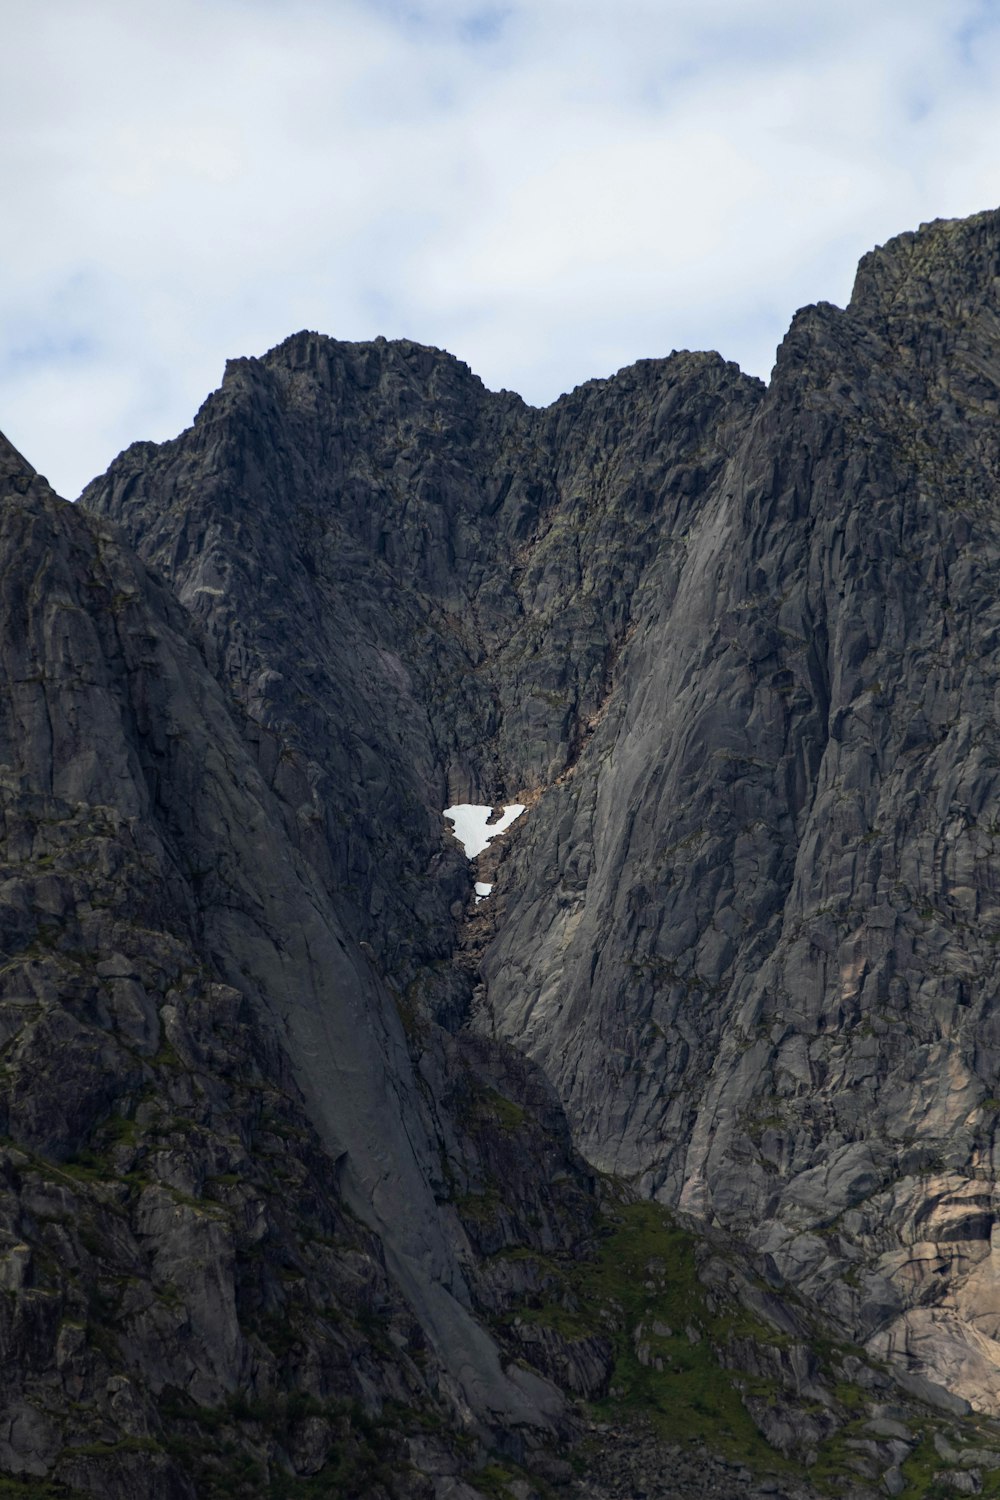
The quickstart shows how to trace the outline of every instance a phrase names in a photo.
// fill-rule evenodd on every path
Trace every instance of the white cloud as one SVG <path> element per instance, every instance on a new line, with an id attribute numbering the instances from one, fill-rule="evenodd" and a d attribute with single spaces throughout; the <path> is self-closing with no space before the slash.
<path id="1" fill-rule="evenodd" d="M 969 213 L 1000 201 L 1000 38 L 995 5 L 969 0 L 845 0 L 831 8 L 778 0 L 512 0 L 503 6 L 448 0 L 143 0 L 47 0 L 46 6 L 7 0 L 0 183 L 9 212 L 0 257 L 0 426 L 64 492 L 73 494 L 130 439 L 169 436 L 188 421 L 231 355 L 260 352 L 303 325 L 346 338 L 405 335 L 449 347 L 487 379 L 546 402 L 577 382 L 674 347 L 713 347 L 766 377 L 777 341 L 801 302 L 847 298 L 856 260 L 871 245 L 930 216 Z"/>

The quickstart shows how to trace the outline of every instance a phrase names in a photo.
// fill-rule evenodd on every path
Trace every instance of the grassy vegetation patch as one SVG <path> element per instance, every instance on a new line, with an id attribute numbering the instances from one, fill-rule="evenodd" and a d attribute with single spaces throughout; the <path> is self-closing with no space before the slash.
<path id="1" fill-rule="evenodd" d="M 495 1459 L 479 1468 L 467 1471 L 463 1478 L 490 1500 L 511 1500 L 513 1492 L 510 1486 L 519 1481 L 524 1482 L 527 1478 L 525 1472 Z M 536 1477 L 531 1482 L 531 1487 L 537 1491 L 538 1481 Z"/>
<path id="2" fill-rule="evenodd" d="M 763 1440 L 745 1409 L 733 1373 L 722 1368 L 712 1346 L 724 1343 L 745 1320 L 735 1308 L 726 1315 L 709 1312 L 696 1269 L 693 1239 L 673 1223 L 659 1205 L 647 1202 L 628 1205 L 618 1211 L 618 1223 L 604 1242 L 596 1264 L 583 1267 L 578 1286 L 581 1302 L 621 1310 L 620 1327 L 615 1336 L 616 1358 L 610 1405 L 624 1411 L 648 1415 L 661 1435 L 672 1440 L 703 1442 L 740 1461 L 777 1468 L 782 1462 Z"/>
<path id="3" fill-rule="evenodd" d="M 767 1398 L 773 1393 L 768 1383 L 724 1369 L 715 1352 L 735 1334 L 758 1336 L 764 1331 L 748 1313 L 736 1306 L 714 1311 L 697 1275 L 694 1240 L 658 1203 L 642 1202 L 617 1206 L 593 1260 L 568 1267 L 563 1274 L 575 1311 L 556 1298 L 520 1310 L 520 1317 L 552 1326 L 568 1339 L 599 1334 L 612 1340 L 616 1358 L 608 1397 L 594 1407 L 596 1415 L 611 1422 L 640 1416 L 649 1419 L 660 1436 L 669 1441 L 702 1444 L 750 1467 L 775 1471 L 794 1467 L 767 1445 L 742 1403 L 743 1390 Z"/>
<path id="4" fill-rule="evenodd" d="M 526 1109 L 492 1089 L 486 1089 L 483 1101 L 483 1110 L 504 1129 L 510 1131 L 516 1131 L 524 1125 L 526 1118 Z"/>
<path id="5" fill-rule="evenodd" d="M 501 1206 L 499 1195 L 494 1191 L 488 1191 L 483 1193 L 458 1195 L 453 1200 L 455 1206 L 460 1215 L 465 1219 L 486 1225 L 495 1222 Z"/>
<path id="6" fill-rule="evenodd" d="M 543 1290 L 527 1294 L 516 1318 L 550 1327 L 568 1341 L 601 1334 L 612 1342 L 615 1359 L 607 1397 L 591 1406 L 595 1417 L 613 1426 L 642 1420 L 667 1442 L 696 1444 L 757 1471 L 803 1475 L 822 1493 L 839 1494 L 859 1462 L 853 1443 L 874 1441 L 870 1423 L 874 1397 L 843 1377 L 844 1358 L 861 1352 L 816 1333 L 808 1340 L 842 1423 L 833 1435 L 817 1443 L 814 1463 L 781 1455 L 767 1443 L 744 1405 L 744 1396 L 758 1413 L 762 1403 L 793 1423 L 795 1411 L 823 1419 L 826 1409 L 795 1394 L 780 1377 L 783 1350 L 792 1342 L 715 1285 L 710 1293 L 698 1277 L 697 1241 L 656 1202 L 615 1205 L 591 1261 L 570 1263 L 551 1261 Z M 976 1417 L 937 1422 L 931 1412 L 915 1412 L 907 1421 L 916 1443 L 901 1469 L 905 1483 L 902 1500 L 929 1500 L 957 1492 L 933 1478 L 936 1473 L 976 1466 L 942 1459 L 934 1445 L 934 1433 L 947 1426 L 957 1449 L 1000 1448 L 1000 1432 Z M 763 1356 L 759 1368 L 775 1368 L 774 1380 L 724 1367 L 750 1339 Z M 1000 1472 L 983 1465 L 981 1494 L 1000 1500 Z"/>

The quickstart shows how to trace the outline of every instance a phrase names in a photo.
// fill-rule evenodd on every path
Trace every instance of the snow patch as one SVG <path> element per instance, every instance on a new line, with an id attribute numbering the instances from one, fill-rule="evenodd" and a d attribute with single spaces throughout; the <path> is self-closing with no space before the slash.
<path id="1" fill-rule="evenodd" d="M 510 826 L 525 810 L 525 804 L 512 804 L 504 807 L 502 816 L 491 822 L 494 811 L 493 807 L 470 804 L 458 804 L 444 810 L 444 817 L 451 822 L 455 836 L 463 845 L 467 858 L 474 859 L 488 846 L 493 839 L 507 830 Z M 476 905 L 489 896 L 493 888 L 492 883 L 475 882 L 475 901 Z"/>
<path id="2" fill-rule="evenodd" d="M 502 817 L 494 823 L 487 822 L 493 815 L 493 807 L 469 804 L 458 804 L 444 810 L 444 817 L 452 822 L 455 835 L 463 845 L 468 858 L 473 859 L 486 848 L 493 838 L 504 832 L 525 810 L 525 804 L 512 804 L 505 807 Z"/>

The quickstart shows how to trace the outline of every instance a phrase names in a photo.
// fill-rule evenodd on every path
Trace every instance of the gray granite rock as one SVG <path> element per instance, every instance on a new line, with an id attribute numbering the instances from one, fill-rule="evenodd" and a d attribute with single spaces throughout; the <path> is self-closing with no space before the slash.
<path id="1" fill-rule="evenodd" d="M 683 1211 L 708 1244 L 746 1245 L 740 1308 L 756 1322 L 719 1354 L 780 1388 L 745 1402 L 773 1443 L 806 1464 L 846 1421 L 806 1346 L 818 1325 L 856 1348 L 839 1356 L 875 1420 L 892 1394 L 862 1344 L 940 1421 L 1000 1412 L 1000 1330 L 993 1239 L 1000 1049 L 996 1012 L 999 520 L 998 214 L 906 234 L 864 259 L 848 309 L 820 305 L 796 315 L 767 389 L 714 355 L 676 354 L 585 385 L 541 412 L 484 387 L 457 359 L 408 342 L 350 345 L 302 332 L 259 359 L 235 359 L 187 433 L 127 450 L 72 509 L 58 502 L 9 445 L 0 449 L 0 703 L 2 1150 L 0 1329 L 17 1371 L 1 1436 L 6 1470 L 129 1495 L 139 1445 L 171 1428 L 213 1463 L 197 1413 L 210 1411 L 267 1483 L 286 1460 L 315 1476 L 336 1449 L 374 1497 L 402 1479 L 411 1432 L 387 1417 L 376 1442 L 360 1422 L 402 1409 L 502 1446 L 512 1464 L 571 1430 L 567 1391 L 604 1388 L 602 1335 L 514 1337 L 509 1310 L 553 1275 L 544 1262 L 588 1255 L 599 1221 L 598 1170 Z M 464 798 L 529 809 L 474 869 L 445 829 L 441 809 Z M 854 1439 L 863 1485 L 899 1486 L 904 1438 L 887 1429 Z M 678 1463 L 679 1493 L 753 1493 L 754 1478 L 725 1480 L 711 1454 Z M 462 1468 L 443 1439 L 438 1468 L 415 1473 L 413 1494 L 470 1486 L 484 1447 Z M 204 1481 L 160 1447 L 149 1484 L 166 1497 Z M 667 1493 L 642 1442 L 628 1483 Z M 476 907 L 472 879 L 487 871 L 493 894 Z M 660 1374 L 647 1329 L 641 1369 Z M 595 1456 L 592 1483 L 617 1491 Z M 704 1267 L 713 1298 L 730 1283 Z"/>
<path id="2" fill-rule="evenodd" d="M 276 1441 L 291 1441 L 305 1473 L 314 1471 L 324 1425 L 349 1423 L 352 1401 L 376 1416 L 387 1401 L 428 1410 L 478 1441 L 499 1426 L 512 1442 L 519 1428 L 550 1434 L 563 1423 L 564 1396 L 539 1373 L 510 1362 L 477 1315 L 467 1273 L 476 1267 L 464 1230 L 434 1197 L 444 1139 L 409 1051 L 394 992 L 364 958 L 323 881 L 288 834 L 281 805 L 254 762 L 241 713 L 207 668 L 186 612 L 101 523 L 56 499 L 11 448 L 0 446 L 0 640 L 0 815 L 3 827 L 4 958 L 0 982 L 4 1050 L 2 1316 L 8 1379 L 0 1466 L 87 1489 L 104 1472 L 110 1494 L 137 1494 L 118 1447 L 133 1440 L 160 1454 L 163 1493 L 187 1494 L 191 1473 L 158 1447 L 166 1422 L 187 1431 L 195 1457 L 206 1445 L 199 1425 L 253 1400 L 276 1422 L 293 1394 L 302 1407 L 300 1430 L 258 1438 L 256 1463 L 273 1468 Z M 545 1212 L 552 1243 L 586 1232 L 593 1194 L 553 1095 L 532 1087 L 532 1065 L 484 1042 L 438 1049 L 443 1087 L 524 1114 L 497 1090 L 518 1088 L 536 1105 L 530 1120 L 563 1187 L 553 1186 L 529 1152 L 530 1176 L 491 1112 L 478 1119 L 477 1150 L 504 1149 L 512 1244 Z M 470 1173 L 473 1139 L 452 1119 L 446 1141 Z M 351 1425 L 349 1439 L 359 1464 L 378 1465 L 375 1441 Z"/>

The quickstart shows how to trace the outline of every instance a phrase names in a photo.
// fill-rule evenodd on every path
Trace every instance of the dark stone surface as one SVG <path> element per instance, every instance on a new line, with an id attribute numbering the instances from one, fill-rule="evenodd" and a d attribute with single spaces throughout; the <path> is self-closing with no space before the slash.
<path id="1" fill-rule="evenodd" d="M 548 1381 L 510 1363 L 474 1314 L 476 1257 L 456 1212 L 440 1208 L 442 1173 L 467 1185 L 496 1170 L 508 1244 L 575 1247 L 594 1214 L 591 1178 L 575 1156 L 559 1106 L 531 1064 L 500 1044 L 456 1039 L 422 1022 L 417 1075 L 394 996 L 342 926 L 331 896 L 287 835 L 282 807 L 257 770 L 244 715 L 206 668 L 185 611 L 102 524 L 54 497 L 6 445 L 0 511 L 0 616 L 4 960 L 0 980 L 4 1083 L 0 1257 L 5 1378 L 0 1466 L 86 1489 L 99 1473 L 109 1494 L 135 1496 L 128 1444 L 156 1455 L 145 1494 L 171 1496 L 211 1482 L 223 1432 L 263 1483 L 284 1467 L 308 1475 L 336 1451 L 342 1469 L 376 1487 L 381 1465 L 405 1473 L 406 1431 L 390 1411 L 437 1422 L 445 1455 L 464 1425 L 473 1448 L 498 1428 L 513 1443 L 522 1427 L 550 1436 L 565 1426 L 563 1398 Z M 355 1406 L 382 1424 L 377 1437 L 352 1422 Z M 514 1112 L 519 1129 L 499 1128 L 495 1110 Z"/>
<path id="2" fill-rule="evenodd" d="M 542 412 L 487 389 L 452 356 L 406 342 L 353 345 L 302 332 L 260 359 L 234 360 L 190 430 L 166 445 L 135 444 L 70 509 L 5 447 L 0 515 L 4 868 L 1 881 L 6 1250 L 0 1266 L 15 1365 L 0 1466 L 86 1488 L 99 1432 L 118 1442 L 109 1492 L 129 1494 L 125 1442 L 199 1431 L 188 1406 L 220 1412 L 261 1474 L 328 1472 L 335 1448 L 367 1489 L 460 1496 L 484 1455 L 426 1435 L 435 1420 L 526 1464 L 570 1437 L 572 1392 L 602 1393 L 609 1355 L 600 1332 L 525 1331 L 510 1316 L 555 1263 L 592 1254 L 601 1198 L 594 1167 L 756 1255 L 737 1302 L 755 1322 L 719 1355 L 773 1391 L 743 1401 L 773 1445 L 805 1463 L 847 1420 L 802 1342 L 817 1317 L 853 1350 L 850 1381 L 884 1426 L 885 1380 L 858 1350 L 892 1361 L 940 1422 L 1000 1410 L 1000 1288 L 991 1250 L 1000 1037 L 996 1016 L 998 695 L 1000 215 L 906 234 L 863 260 L 849 308 L 809 307 L 795 317 L 767 389 L 713 355 L 679 353 L 583 386 Z M 528 811 L 480 863 L 495 892 L 474 908 L 469 865 L 440 816 L 456 800 L 527 803 Z M 654 1476 L 646 1437 L 626 1481 L 652 1494 L 757 1493 L 686 1449 L 672 1491 Z M 905 1483 L 905 1441 L 873 1427 L 853 1453 L 860 1487 Z M 151 1494 L 189 1494 L 198 1465 L 161 1444 Z M 294 1415 L 280 1431 L 232 1408 L 248 1394 Z M 346 1405 L 381 1414 L 385 1464 Z M 585 1493 L 627 1494 L 595 1457 Z M 759 1332 L 760 1319 L 796 1343 L 783 1359 Z M 418 1438 L 399 1410 L 424 1421 L 413 1480 L 400 1479 Z"/>

